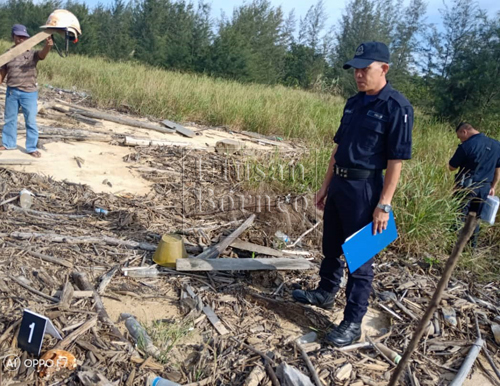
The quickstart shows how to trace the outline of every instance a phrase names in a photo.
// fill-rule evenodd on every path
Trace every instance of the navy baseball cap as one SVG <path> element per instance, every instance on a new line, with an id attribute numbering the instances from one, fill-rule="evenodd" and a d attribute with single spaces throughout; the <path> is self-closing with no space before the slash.
<path id="1" fill-rule="evenodd" d="M 19 24 L 15 24 L 12 28 L 12 35 L 20 36 L 21 37 L 25 37 L 29 38 L 30 36 L 27 31 L 27 28 L 23 25 Z"/>
<path id="2" fill-rule="evenodd" d="M 376 61 L 378 62 L 389 63 L 390 57 L 389 50 L 386 44 L 380 42 L 366 42 L 359 45 L 356 50 L 354 58 L 344 64 L 343 68 L 346 69 L 353 67 L 357 69 L 366 68 L 372 63 Z"/>

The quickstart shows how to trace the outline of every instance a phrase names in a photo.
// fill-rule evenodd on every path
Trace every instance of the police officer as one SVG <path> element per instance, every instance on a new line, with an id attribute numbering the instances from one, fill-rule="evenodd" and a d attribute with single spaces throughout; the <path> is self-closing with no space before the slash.
<path id="1" fill-rule="evenodd" d="M 402 160 L 411 159 L 413 109 L 408 100 L 387 82 L 386 75 L 389 69 L 389 51 L 387 46 L 380 42 L 366 42 L 357 47 L 354 58 L 343 65 L 344 69 L 354 68 L 354 76 L 359 92 L 347 101 L 340 126 L 334 138 L 336 143 L 322 187 L 316 194 L 316 206 L 324 211 L 323 252 L 325 256 L 320 269 L 321 280 L 317 289 L 309 291 L 295 290 L 292 295 L 297 301 L 331 310 L 345 269 L 345 262 L 341 257 L 343 244 L 346 238 L 373 221 L 373 234 L 385 231 L 392 209 L 391 204 L 401 172 Z M 346 304 L 343 321 L 326 336 L 327 342 L 338 347 L 347 346 L 361 337 L 361 321 L 366 312 L 374 274 L 371 259 L 354 272 L 349 272 L 346 290 Z M 387 168 L 384 179 L 383 172 Z"/>
<path id="2" fill-rule="evenodd" d="M 461 142 L 452 158 L 450 159 L 449 164 L 450 171 L 459 170 L 455 177 L 455 188 L 458 190 L 468 189 L 462 214 L 467 215 L 469 211 L 475 212 L 479 218 L 484 203 L 488 195 L 495 195 L 495 189 L 500 179 L 500 142 L 486 136 L 467 123 L 463 122 L 456 127 L 456 134 Z M 479 223 L 475 230 L 472 240 L 472 246 L 476 247 L 479 231 Z"/>

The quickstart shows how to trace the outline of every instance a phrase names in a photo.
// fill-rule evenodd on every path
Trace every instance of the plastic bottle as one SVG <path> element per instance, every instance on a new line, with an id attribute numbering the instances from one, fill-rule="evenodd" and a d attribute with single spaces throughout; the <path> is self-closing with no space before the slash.
<path id="1" fill-rule="evenodd" d="M 496 324 L 493 324 L 491 327 L 493 334 L 494 334 L 495 342 L 500 345 L 500 325 Z"/>
<path id="2" fill-rule="evenodd" d="M 443 307 L 442 310 L 443 316 L 446 324 L 450 325 L 448 326 L 456 327 L 458 324 L 456 317 L 456 311 L 451 307 Z"/>
<path id="3" fill-rule="evenodd" d="M 20 193 L 20 204 L 21 208 L 26 209 L 30 209 L 32 205 L 33 202 L 33 198 L 34 194 L 28 190 L 26 189 L 22 189 Z"/>
<path id="4" fill-rule="evenodd" d="M 160 276 L 160 271 L 155 267 L 146 267 L 148 268 L 140 269 L 134 269 L 128 270 L 124 272 L 124 275 L 127 276 L 135 278 L 144 278 Z"/>
<path id="5" fill-rule="evenodd" d="M 483 206 L 483 208 L 481 214 L 481 220 L 491 225 L 493 225 L 495 221 L 495 218 L 499 208 L 500 204 L 500 199 L 496 196 L 488 196 L 486 201 Z"/>
<path id="6" fill-rule="evenodd" d="M 109 212 L 107 210 L 97 207 L 96 206 L 95 211 L 98 215 L 99 214 L 107 215 Z"/>
<path id="7" fill-rule="evenodd" d="M 146 386 L 182 386 L 177 383 L 173 382 L 161 377 L 157 376 L 149 376 L 146 383 Z"/>
<path id="8" fill-rule="evenodd" d="M 290 242 L 290 237 L 289 239 L 288 235 L 287 235 L 280 231 L 278 231 L 275 233 L 275 237 L 276 237 L 280 240 L 286 243 Z"/>
<path id="9" fill-rule="evenodd" d="M 396 352 L 390 349 L 384 345 L 380 343 L 375 343 L 375 344 L 380 351 L 382 352 L 390 359 L 396 364 L 398 364 L 400 361 L 402 357 Z"/>

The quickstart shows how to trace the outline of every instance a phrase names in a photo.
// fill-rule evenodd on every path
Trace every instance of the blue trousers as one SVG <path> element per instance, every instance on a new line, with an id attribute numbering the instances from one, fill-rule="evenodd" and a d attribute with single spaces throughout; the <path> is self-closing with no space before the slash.
<path id="1" fill-rule="evenodd" d="M 334 176 L 330 185 L 324 213 L 323 252 L 324 256 L 320 270 L 321 279 L 319 287 L 329 292 L 335 293 L 339 290 L 340 284 L 346 265 L 342 255 L 342 245 L 347 238 L 360 229 L 373 221 L 373 213 L 380 198 L 383 186 L 383 177 L 381 173 L 374 178 L 359 180 L 350 180 Z M 368 308 L 368 301 L 371 291 L 374 274 L 372 266 L 373 258 L 354 272 L 349 272 L 346 290 L 346 307 L 344 311 L 344 319 L 351 322 L 360 323 Z"/>
<path id="2" fill-rule="evenodd" d="M 10 149 L 17 149 L 17 123 L 19 107 L 21 107 L 24 115 L 26 126 L 26 152 L 31 153 L 37 151 L 38 135 L 39 135 L 36 122 L 37 108 L 38 92 L 25 92 L 18 89 L 8 87 L 5 102 L 4 125 L 2 135 L 2 143 L 5 148 Z"/>

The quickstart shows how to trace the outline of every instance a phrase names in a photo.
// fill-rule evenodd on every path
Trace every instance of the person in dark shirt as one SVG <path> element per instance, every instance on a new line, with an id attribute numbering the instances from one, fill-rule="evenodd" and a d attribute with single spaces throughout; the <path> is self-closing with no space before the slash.
<path id="1" fill-rule="evenodd" d="M 500 178 L 500 142 L 486 136 L 467 123 L 463 122 L 456 127 L 456 134 L 461 142 L 450 161 L 448 166 L 450 171 L 454 171 L 458 169 L 455 179 L 455 189 L 459 192 L 466 190 L 463 212 L 465 217 L 469 212 L 474 212 L 480 217 L 483 205 L 489 195 L 495 195 L 495 190 Z M 477 241 L 479 233 L 479 225 L 478 223 L 471 242 L 473 247 L 477 247 Z"/>
<path id="2" fill-rule="evenodd" d="M 348 237 L 373 221 L 373 234 L 383 232 L 387 227 L 392 201 L 402 168 L 402 160 L 411 159 L 413 116 L 413 109 L 408 100 L 387 82 L 386 75 L 389 69 L 389 49 L 383 42 L 367 42 L 358 46 L 354 58 L 344 65 L 344 69 L 354 68 L 354 76 L 359 92 L 347 101 L 339 128 L 334 138 L 336 146 L 333 150 L 329 166 L 322 187 L 316 194 L 316 206 L 324 211 L 323 252 L 324 256 L 320 270 L 321 279 L 317 289 L 309 291 L 295 290 L 292 295 L 297 301 L 331 310 L 345 269 L 345 263 L 342 257 L 342 245 Z M 349 272 L 346 290 L 346 304 L 343 321 L 327 335 L 326 341 L 338 347 L 349 345 L 361 337 L 361 321 L 366 313 L 374 275 L 371 259 L 354 272 Z"/>

